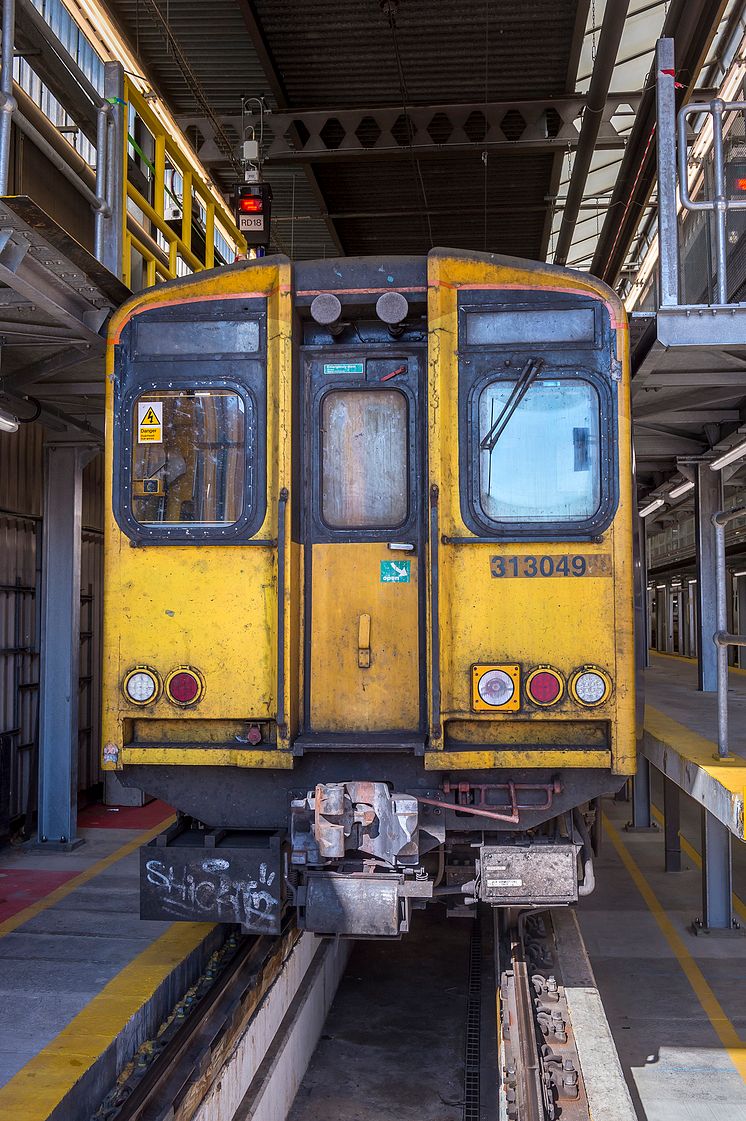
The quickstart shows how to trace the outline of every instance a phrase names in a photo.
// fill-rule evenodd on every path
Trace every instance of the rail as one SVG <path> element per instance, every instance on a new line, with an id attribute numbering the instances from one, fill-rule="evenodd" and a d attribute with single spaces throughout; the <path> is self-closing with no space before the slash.
<path id="1" fill-rule="evenodd" d="M 2 69 L 0 73 L 0 195 L 6 195 L 8 190 L 11 130 L 14 123 L 37 146 L 42 153 L 78 190 L 89 203 L 95 216 L 95 254 L 100 261 L 103 250 L 103 219 L 111 216 L 113 179 L 109 172 L 113 155 L 111 105 L 92 88 L 75 61 L 59 41 L 55 41 L 55 52 L 71 75 L 79 81 L 86 95 L 93 103 L 97 116 L 97 145 L 96 186 L 94 190 L 70 167 L 20 110 L 13 88 L 13 62 L 15 51 L 16 0 L 2 0 L 2 36 L 0 50 Z"/>
<path id="2" fill-rule="evenodd" d="M 565 949 L 561 954 L 552 909 L 534 912 L 494 909 L 494 915 L 500 1024 L 499 1041 L 499 1063 L 502 1083 L 500 1115 L 511 1121 L 554 1121 L 558 1116 L 569 1121 L 591 1121 L 592 1117 L 601 1116 L 591 1099 L 598 1103 L 597 1088 L 588 1082 L 594 1076 L 593 1062 L 582 1067 L 576 1032 L 588 1033 L 590 1025 L 581 1014 L 579 1023 L 574 1023 L 561 960 L 571 954 L 571 967 L 576 970 L 584 955 L 577 926 L 569 926 L 567 918 L 558 913 Z M 609 1096 L 610 1085 L 603 1086 L 603 1096 L 615 1103 L 614 1117 L 633 1117 L 631 1102 Z M 613 1062 L 603 1062 L 600 1051 L 593 1059 L 610 1075 Z M 585 995 L 596 986 L 591 974 L 583 977 Z M 600 1023 L 597 1018 L 592 1025 L 595 1034 Z"/>
<path id="3" fill-rule="evenodd" d="M 105 62 L 102 95 L 34 7 L 25 0 L 2 0 L 2 33 L 0 47 L 0 197 L 9 194 L 11 135 L 14 126 L 25 135 L 89 204 L 93 217 L 93 250 L 97 259 L 134 291 L 227 262 L 246 250 L 245 238 L 238 231 L 229 208 L 204 173 L 184 136 L 170 128 L 118 62 Z M 23 110 L 24 89 L 14 84 L 13 61 L 16 54 L 16 24 L 21 34 L 41 46 L 27 58 L 33 70 L 35 54 L 46 56 L 41 71 L 59 104 L 91 142 L 95 157 L 95 172 L 70 145 L 60 144 L 58 131 L 52 121 L 46 131 Z"/>
<path id="4" fill-rule="evenodd" d="M 224 252 L 245 252 L 245 241 L 237 229 L 227 206 L 219 200 L 213 188 L 198 175 L 184 145 L 168 132 L 143 95 L 124 74 L 121 111 L 127 115 L 127 127 L 124 131 L 125 150 L 120 156 L 127 169 L 123 215 L 123 281 L 132 287 L 132 251 L 145 262 L 145 287 L 186 273 L 214 267 L 220 254 L 217 242 L 222 242 Z M 150 226 L 151 238 L 143 238 L 127 220 L 129 215 Z M 138 186 L 132 173 L 141 172 Z"/>
<path id="5" fill-rule="evenodd" d="M 689 211 L 708 211 L 714 214 L 715 230 L 716 269 L 715 275 L 717 303 L 724 306 L 728 301 L 728 282 L 727 223 L 728 210 L 746 210 L 746 198 L 729 197 L 726 183 L 724 149 L 724 114 L 746 111 L 746 101 L 725 101 L 719 97 L 706 102 L 690 102 L 679 111 L 677 122 L 679 174 L 679 189 L 682 206 Z M 712 117 L 713 185 L 713 196 L 708 199 L 693 200 L 689 191 L 687 159 L 688 152 L 687 137 L 687 125 L 689 116 L 708 114 Z"/>
<path id="6" fill-rule="evenodd" d="M 718 758 L 729 758 L 728 733 L 728 647 L 733 646 L 746 647 L 746 635 L 729 634 L 728 627 L 725 530 L 727 525 L 735 519 L 746 516 L 746 506 L 740 506 L 732 509 L 720 511 L 713 516 L 712 520 L 715 531 L 716 557 L 716 620 L 717 630 L 713 637 L 717 650 L 717 705 L 718 727 Z"/>
<path id="7" fill-rule="evenodd" d="M 729 214 L 746 210 L 746 196 L 739 185 L 736 191 L 729 187 L 729 159 L 740 159 L 742 141 L 736 142 L 726 159 L 727 145 L 737 122 L 746 109 L 746 101 L 716 97 L 691 101 L 677 110 L 676 95 L 677 87 L 673 39 L 659 39 L 656 50 L 656 107 L 658 210 L 657 218 L 659 283 L 657 307 L 668 309 L 684 306 L 721 306 L 739 302 L 730 287 L 741 288 L 742 276 L 732 286 L 733 259 L 740 237 L 728 228 Z M 704 230 L 694 223 L 690 228 L 679 219 L 687 212 L 708 215 Z M 692 118 L 700 122 L 694 140 L 690 135 Z"/>

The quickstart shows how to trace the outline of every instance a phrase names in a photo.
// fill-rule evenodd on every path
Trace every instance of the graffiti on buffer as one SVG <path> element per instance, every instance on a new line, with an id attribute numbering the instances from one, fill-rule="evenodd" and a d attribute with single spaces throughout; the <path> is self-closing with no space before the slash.
<path id="1" fill-rule="evenodd" d="M 275 871 L 268 871 L 267 863 L 261 862 L 258 867 L 256 878 L 244 878 L 245 868 L 237 879 L 232 876 L 230 860 L 217 856 L 204 857 L 179 865 L 172 864 L 156 859 L 149 859 L 145 865 L 147 893 L 160 908 L 172 918 L 199 919 L 206 921 L 239 923 L 257 932 L 274 933 L 278 928 L 280 905 Z"/>

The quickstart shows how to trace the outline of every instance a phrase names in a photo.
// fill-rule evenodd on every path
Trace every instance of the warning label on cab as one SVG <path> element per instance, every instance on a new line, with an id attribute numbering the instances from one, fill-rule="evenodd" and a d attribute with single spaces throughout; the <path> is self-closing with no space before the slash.
<path id="1" fill-rule="evenodd" d="M 137 406 L 138 410 L 138 443 L 161 443 L 163 438 L 163 401 L 157 402 L 140 401 Z"/>

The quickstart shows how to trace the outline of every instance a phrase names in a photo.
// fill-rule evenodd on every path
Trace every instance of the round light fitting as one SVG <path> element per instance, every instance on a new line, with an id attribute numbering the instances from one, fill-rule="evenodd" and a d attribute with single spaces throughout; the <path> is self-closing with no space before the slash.
<path id="1" fill-rule="evenodd" d="M 147 705 L 157 700 L 161 690 L 161 683 L 160 678 L 156 671 L 146 666 L 137 666 L 126 674 L 122 685 L 123 693 L 130 703 L 138 705 Z"/>
<path id="2" fill-rule="evenodd" d="M 574 700 L 586 707 L 595 707 L 605 702 L 611 694 L 611 681 L 608 675 L 602 670 L 594 666 L 585 666 L 575 672 L 570 680 L 570 691 Z"/>

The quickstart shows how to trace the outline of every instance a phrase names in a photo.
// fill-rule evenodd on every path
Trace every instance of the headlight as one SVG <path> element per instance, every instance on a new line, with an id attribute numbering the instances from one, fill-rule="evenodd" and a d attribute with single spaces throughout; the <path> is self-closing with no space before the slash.
<path id="1" fill-rule="evenodd" d="M 482 664 L 472 666 L 472 706 L 475 711 L 488 711 L 496 709 L 516 711 L 520 704 L 520 667 L 516 665 L 496 665 Z"/>
<path id="2" fill-rule="evenodd" d="M 606 701 L 611 691 L 611 681 L 607 674 L 595 667 L 590 667 L 579 670 L 574 674 L 570 684 L 570 690 L 575 700 L 587 707 L 594 707 Z"/>
<path id="3" fill-rule="evenodd" d="M 139 705 L 146 705 L 157 699 L 160 692 L 160 678 L 155 671 L 147 667 L 136 667 L 127 674 L 123 682 L 123 692 L 129 702 Z"/>
<path id="4" fill-rule="evenodd" d="M 507 703 L 513 696 L 515 687 L 511 677 L 505 672 L 501 670 L 492 670 L 484 674 L 480 679 L 478 685 L 478 692 L 480 697 L 485 703 L 496 707 Z"/>

